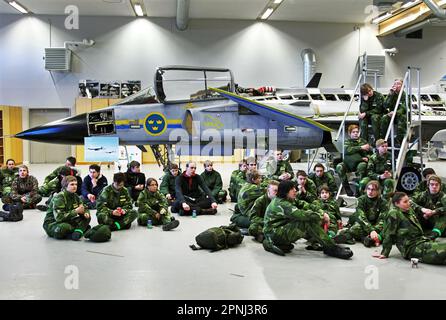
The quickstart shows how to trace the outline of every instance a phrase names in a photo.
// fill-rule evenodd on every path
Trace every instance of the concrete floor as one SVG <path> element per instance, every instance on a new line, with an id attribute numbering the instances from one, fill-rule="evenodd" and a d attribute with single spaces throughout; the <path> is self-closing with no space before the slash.
<path id="1" fill-rule="evenodd" d="M 134 223 L 130 230 L 112 233 L 112 241 L 105 243 L 91 243 L 87 240 L 73 241 L 58 241 L 47 237 L 42 228 L 44 213 L 34 210 L 24 211 L 24 220 L 18 223 L 0 223 L 0 299 L 199 299 L 445 299 L 446 273 L 444 267 L 420 264 L 418 269 L 412 268 L 409 262 L 401 258 L 395 246 L 389 260 L 378 260 L 370 256 L 374 250 L 359 244 L 351 246 L 354 253 L 352 260 L 346 261 L 328 257 L 319 252 L 305 251 L 305 241 L 299 241 L 294 250 L 285 257 L 276 256 L 263 250 L 261 245 L 246 237 L 239 247 L 212 253 L 205 251 L 192 251 L 189 247 L 198 233 L 210 227 L 229 224 L 233 204 L 228 203 L 219 207 L 217 216 L 177 217 L 181 223 L 177 229 L 165 233 L 158 227 L 149 230 Z M 41 181 L 56 165 L 30 165 L 30 172 Z M 230 173 L 237 164 L 217 164 L 215 168 L 222 173 L 224 184 L 228 185 Z M 160 177 L 162 171 L 155 165 L 144 165 L 143 170 L 147 176 Z M 432 162 L 428 164 L 444 177 L 446 162 Z M 113 172 L 106 167 L 102 168 L 110 183 Z M 88 172 L 88 166 L 81 166 L 83 176 Z M 292 164 L 296 168 L 305 168 L 305 164 Z M 94 214 L 91 225 L 98 224 Z"/>

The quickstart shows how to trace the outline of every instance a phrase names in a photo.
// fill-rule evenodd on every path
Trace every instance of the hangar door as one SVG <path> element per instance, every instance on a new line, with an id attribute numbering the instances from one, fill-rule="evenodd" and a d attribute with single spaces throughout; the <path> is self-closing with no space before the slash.
<path id="1" fill-rule="evenodd" d="M 30 163 L 54 163 L 63 164 L 68 156 L 71 156 L 71 146 L 67 145 L 34 142 L 30 142 Z M 69 109 L 29 109 L 29 124 L 30 128 L 54 121 L 62 119 L 70 116 L 70 113 Z"/>

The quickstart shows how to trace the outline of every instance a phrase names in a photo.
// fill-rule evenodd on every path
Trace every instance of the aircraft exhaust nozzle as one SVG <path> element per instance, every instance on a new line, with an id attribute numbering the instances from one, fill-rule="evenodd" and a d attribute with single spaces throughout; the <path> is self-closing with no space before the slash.
<path id="1" fill-rule="evenodd" d="M 82 145 L 84 144 L 84 137 L 88 137 L 87 116 L 85 113 L 77 116 L 55 121 L 20 132 L 15 135 L 16 138 L 33 141 L 47 143 L 63 144 Z"/>

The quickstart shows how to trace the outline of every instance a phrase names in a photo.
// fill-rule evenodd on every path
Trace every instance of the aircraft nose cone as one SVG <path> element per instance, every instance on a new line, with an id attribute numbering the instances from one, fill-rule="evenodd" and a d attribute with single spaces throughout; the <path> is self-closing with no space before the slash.
<path id="1" fill-rule="evenodd" d="M 65 144 L 84 144 L 84 137 L 88 137 L 87 118 L 87 114 L 83 114 L 55 121 L 23 131 L 14 136 L 17 138 L 39 142 Z"/>

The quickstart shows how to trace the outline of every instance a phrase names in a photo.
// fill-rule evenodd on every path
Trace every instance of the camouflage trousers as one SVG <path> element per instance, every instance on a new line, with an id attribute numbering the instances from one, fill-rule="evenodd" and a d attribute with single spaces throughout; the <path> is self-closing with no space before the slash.
<path id="1" fill-rule="evenodd" d="M 287 245 L 291 244 L 301 238 L 307 239 L 314 243 L 319 243 L 323 247 L 331 247 L 335 245 L 334 241 L 325 233 L 319 222 L 310 222 L 290 221 L 290 222 L 280 227 L 275 228 L 270 234 L 265 234 L 265 238 L 269 238 L 275 246 Z"/>
<path id="2" fill-rule="evenodd" d="M 42 197 L 49 197 L 55 190 L 56 192 L 58 182 L 58 178 L 56 178 L 46 183 L 39 187 L 38 192 Z"/>
<path id="3" fill-rule="evenodd" d="M 128 210 L 123 216 L 117 217 L 114 216 L 112 217 L 105 213 L 97 213 L 97 219 L 99 224 L 108 225 L 112 231 L 125 229 L 129 229 L 131 226 L 132 222 L 136 219 L 137 219 L 138 213 L 134 210 Z"/>
<path id="4" fill-rule="evenodd" d="M 216 196 L 215 198 L 217 202 L 217 203 L 221 204 L 226 202 L 226 199 L 228 194 L 226 190 L 221 190 Z"/>
<path id="5" fill-rule="evenodd" d="M 230 221 L 234 223 L 239 227 L 242 228 L 249 228 L 251 223 L 251 222 L 248 216 L 246 216 L 240 213 L 235 213 L 231 216 Z"/>
<path id="6" fill-rule="evenodd" d="M 35 195 L 31 197 L 27 196 L 26 197 L 26 201 L 23 203 L 20 201 L 22 203 L 23 207 L 23 209 L 34 209 L 38 203 L 42 200 L 42 196 L 38 194 Z M 9 195 L 7 196 L 2 198 L 2 202 L 5 204 L 11 204 L 15 202 L 20 202 L 18 201 L 14 201 Z"/>
<path id="7" fill-rule="evenodd" d="M 49 223 L 44 223 L 43 227 L 48 236 L 57 239 L 65 239 L 70 236 L 75 230 L 79 231 L 79 230 L 83 233 L 87 231 L 91 218 L 89 217 L 88 219 L 81 216 L 79 216 L 70 222 L 72 223 L 59 223 L 55 222 Z"/>
<path id="8" fill-rule="evenodd" d="M 446 265 L 446 243 L 440 243 L 432 241 L 426 241 L 415 246 L 408 257 L 404 257 L 407 259 L 414 258 L 419 258 L 422 262 L 427 264 Z"/>
<path id="9" fill-rule="evenodd" d="M 343 243 L 352 241 L 356 240 L 357 241 L 363 241 L 363 239 L 369 235 L 368 231 L 359 223 L 355 222 L 350 228 L 341 230 L 337 236 L 336 235 L 337 243 Z M 340 241 L 340 239 L 344 240 L 345 241 Z"/>
<path id="10" fill-rule="evenodd" d="M 361 119 L 359 121 L 360 133 L 360 137 L 364 139 L 365 141 L 369 141 L 369 134 L 368 125 L 371 124 L 373 132 L 374 140 L 375 141 L 383 137 L 381 136 L 382 132 L 382 119 L 383 115 L 377 114 L 371 114 L 370 119 L 366 117 L 367 118 Z"/>
<path id="11" fill-rule="evenodd" d="M 336 171 L 338 174 L 340 178 L 342 183 L 348 183 L 348 179 L 347 174 L 349 171 L 347 166 L 343 161 L 336 166 Z M 356 170 L 356 174 L 358 175 L 360 180 L 364 179 L 366 177 L 367 173 L 367 163 L 365 162 L 360 162 L 357 166 Z"/>
<path id="12" fill-rule="evenodd" d="M 381 186 L 383 191 L 382 192 L 383 195 L 386 200 L 390 199 L 390 194 L 395 191 L 396 185 L 396 180 L 391 178 L 390 178 L 383 180 L 379 180 Z M 361 179 L 359 183 L 359 185 L 360 195 L 366 194 L 365 193 L 365 188 L 368 182 L 370 182 L 372 179 L 368 177 L 364 177 L 366 178 Z"/>
<path id="13" fill-rule="evenodd" d="M 396 134 L 395 141 L 396 143 L 401 144 L 401 143 L 405 136 L 407 131 L 407 124 L 406 115 L 405 113 L 403 114 L 397 114 L 395 118 L 394 123 L 396 126 L 395 131 L 396 129 Z M 390 122 L 391 118 L 387 116 L 383 117 L 381 129 L 382 131 L 381 135 L 383 139 L 384 138 L 387 132 Z M 390 139 L 389 142 L 390 144 Z"/>
<path id="14" fill-rule="evenodd" d="M 446 226 L 446 215 L 436 215 L 432 216 L 428 219 L 423 218 L 422 213 L 421 215 L 417 215 L 417 217 L 424 231 L 430 231 L 436 229 L 440 231 L 442 236 L 446 235 L 445 234 Z"/>
<path id="15" fill-rule="evenodd" d="M 255 237 L 263 233 L 264 222 L 264 218 L 263 217 L 253 216 L 255 217 L 251 217 L 250 222 L 249 229 L 249 233 L 250 235 Z"/>
<path id="16" fill-rule="evenodd" d="M 145 212 L 138 212 L 138 216 L 137 221 L 138 225 L 142 226 L 146 226 L 149 219 L 152 220 L 152 225 L 156 226 L 159 225 L 164 225 L 170 222 L 171 220 L 171 215 L 170 213 L 167 209 L 165 214 L 160 214 L 160 218 L 158 219 L 156 218 L 156 214 L 152 212 L 149 213 Z M 154 209 L 154 210 L 158 212 L 162 209 L 158 206 L 152 209 Z"/>

